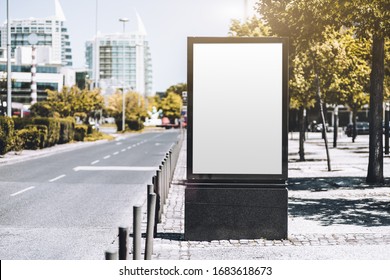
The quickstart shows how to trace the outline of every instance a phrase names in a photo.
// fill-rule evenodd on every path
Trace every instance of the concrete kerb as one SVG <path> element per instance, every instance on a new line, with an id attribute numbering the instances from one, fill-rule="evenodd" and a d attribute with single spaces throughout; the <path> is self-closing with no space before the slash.
<path id="1" fill-rule="evenodd" d="M 296 160 L 298 153 L 298 139 L 289 139 L 289 175 L 290 179 L 289 192 L 289 235 L 287 240 L 267 240 L 263 239 L 241 240 L 218 240 L 207 242 L 184 240 L 184 199 L 186 168 L 186 146 L 184 141 L 179 158 L 161 222 L 158 226 L 158 238 L 155 238 L 153 259 L 171 259 L 180 260 L 203 259 L 363 259 L 390 259 L 390 197 L 390 184 L 380 185 L 368 185 L 364 181 L 367 165 L 368 142 L 365 137 L 359 137 L 357 143 L 349 144 L 350 138 L 341 137 L 339 148 L 331 148 L 331 157 L 335 170 L 331 172 L 327 171 L 326 158 L 322 140 L 318 135 L 314 134 L 305 142 L 308 162 L 300 162 Z M 390 158 L 386 158 L 384 163 L 386 172 L 384 177 L 389 178 Z"/>

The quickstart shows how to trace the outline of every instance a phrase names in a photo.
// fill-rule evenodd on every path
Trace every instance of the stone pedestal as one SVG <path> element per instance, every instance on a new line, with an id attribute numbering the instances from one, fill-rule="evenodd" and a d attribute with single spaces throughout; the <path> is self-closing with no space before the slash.
<path id="1" fill-rule="evenodd" d="M 192 240 L 206 241 L 217 240 L 240 239 L 257 239 L 261 238 L 270 239 L 287 239 L 287 228 L 288 196 L 286 185 L 256 185 L 234 184 L 200 184 L 192 183 L 187 185 L 185 192 L 185 240 Z"/>

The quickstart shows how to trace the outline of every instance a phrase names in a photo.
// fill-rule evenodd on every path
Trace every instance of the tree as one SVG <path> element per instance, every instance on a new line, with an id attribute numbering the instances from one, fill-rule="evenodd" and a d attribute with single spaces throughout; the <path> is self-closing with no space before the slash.
<path id="1" fill-rule="evenodd" d="M 238 37 L 264 37 L 271 36 L 273 35 L 270 27 L 261 19 L 255 16 L 251 17 L 253 18 L 247 20 L 247 21 L 242 23 L 238 20 L 234 19 L 231 22 L 229 34 L 229 36 Z"/>
<path id="2" fill-rule="evenodd" d="M 187 84 L 185 83 L 178 83 L 178 84 L 170 86 L 166 91 L 166 95 L 167 97 L 169 93 L 174 93 L 182 97 L 182 95 L 183 91 L 187 91 Z"/>
<path id="3" fill-rule="evenodd" d="M 389 39 L 390 29 L 390 5 L 388 0 L 374 0 L 370 1 L 362 0 L 347 1 L 343 0 L 315 0 L 311 1 L 299 0 L 258 0 L 258 10 L 262 14 L 276 34 L 285 34 L 291 38 L 292 36 L 295 46 L 295 51 L 300 51 L 307 47 L 318 38 L 319 34 L 325 29 L 325 26 L 332 26 L 338 29 L 342 26 L 351 27 L 356 27 L 356 35 L 365 38 L 372 38 L 372 62 L 370 78 L 370 131 L 369 160 L 368 171 L 366 181 L 370 183 L 381 183 L 384 181 L 383 174 L 383 153 L 382 124 L 384 81 L 384 67 L 385 51 L 384 53 L 385 39 Z"/>
<path id="4" fill-rule="evenodd" d="M 76 86 L 71 87 L 63 87 L 61 91 L 55 91 L 47 90 L 48 96 L 46 101 L 36 103 L 32 107 L 33 113 L 40 116 L 53 116 L 57 115 L 63 118 L 70 116 L 73 117 L 79 116 L 84 123 L 88 123 L 88 117 L 93 115 L 92 114 L 97 110 L 103 109 L 104 105 L 104 99 L 99 90 L 97 89 L 91 91 L 87 89 L 81 90 Z"/>
<path id="5" fill-rule="evenodd" d="M 305 112 L 306 110 L 314 107 L 316 103 L 315 91 L 313 83 L 314 75 L 312 66 L 311 61 L 306 51 L 296 55 L 292 60 L 291 66 L 293 70 L 291 72 L 289 84 L 290 92 L 290 108 L 297 109 L 299 112 L 299 153 L 300 161 L 305 161 L 304 143 L 305 137 L 306 125 Z"/>
<path id="6" fill-rule="evenodd" d="M 305 160 L 304 146 L 306 125 L 305 110 L 314 107 L 316 100 L 315 96 L 313 94 L 313 87 L 310 80 L 306 79 L 311 75 L 312 67 L 307 51 L 301 52 L 296 56 L 294 42 L 291 42 L 290 46 L 290 64 L 289 74 L 290 79 L 289 83 L 290 87 L 290 108 L 297 109 L 299 112 L 299 150 L 300 162 Z M 256 37 L 273 36 L 277 35 L 282 36 L 286 36 L 286 30 L 284 27 L 280 29 L 277 25 L 271 27 L 268 21 L 264 18 L 259 18 L 255 16 L 243 23 L 237 20 L 232 20 L 230 28 L 229 35 L 234 36 L 246 37 L 251 36 Z M 275 26 L 277 32 L 272 31 Z M 273 10 L 271 14 L 276 11 Z"/>
<path id="7" fill-rule="evenodd" d="M 181 96 L 178 95 L 173 92 L 168 92 L 167 96 L 161 100 L 161 108 L 163 111 L 164 116 L 168 117 L 171 120 L 182 117 L 181 116 L 181 109 L 183 104 Z"/>
<path id="8" fill-rule="evenodd" d="M 142 120 L 144 120 L 147 115 L 147 111 L 145 105 L 145 101 L 139 93 L 132 91 L 130 91 L 125 94 L 125 121 L 128 122 L 132 121 L 139 122 Z M 123 104 L 123 96 L 121 92 L 117 92 L 110 96 L 108 100 L 108 104 L 107 109 L 108 113 L 114 117 L 117 123 L 117 124 L 121 125 L 122 120 Z"/>
<path id="9" fill-rule="evenodd" d="M 369 65 L 370 61 L 370 41 L 366 39 L 356 38 L 354 28 L 341 28 L 339 32 L 328 27 L 324 33 L 324 42 L 315 45 L 316 55 L 320 62 L 319 70 L 327 83 L 324 87 L 326 94 L 327 103 L 336 105 L 341 104 L 347 105 L 353 114 L 354 131 L 352 141 L 354 142 L 356 135 L 356 119 L 358 110 L 362 109 L 364 105 L 368 104 L 369 98 L 369 79 L 370 69 Z"/>

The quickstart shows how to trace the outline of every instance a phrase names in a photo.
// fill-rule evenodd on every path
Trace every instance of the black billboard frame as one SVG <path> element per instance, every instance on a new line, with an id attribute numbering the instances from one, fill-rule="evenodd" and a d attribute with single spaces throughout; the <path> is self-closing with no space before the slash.
<path id="1" fill-rule="evenodd" d="M 187 37 L 187 73 L 188 95 L 188 103 L 187 142 L 187 183 L 194 183 L 202 185 L 203 183 L 217 187 L 222 185 L 232 184 L 233 186 L 237 184 L 249 188 L 261 185 L 279 186 L 284 187 L 288 179 L 288 111 L 289 105 L 288 82 L 288 38 L 266 37 Z M 255 44 L 282 44 L 282 122 L 282 170 L 281 174 L 201 174 L 193 172 L 193 90 L 194 44 Z"/>

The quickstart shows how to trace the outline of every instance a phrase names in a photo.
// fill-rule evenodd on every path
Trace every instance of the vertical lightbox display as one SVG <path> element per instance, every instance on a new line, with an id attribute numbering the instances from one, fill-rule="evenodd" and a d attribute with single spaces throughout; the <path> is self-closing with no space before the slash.
<path id="1" fill-rule="evenodd" d="M 287 161 L 288 153 L 287 144 L 288 124 L 287 120 L 288 108 L 288 63 L 287 38 L 219 38 L 193 37 L 188 39 L 188 134 L 187 181 L 192 182 L 201 182 L 210 183 L 217 182 L 252 183 L 275 182 L 279 183 L 287 181 Z"/>

